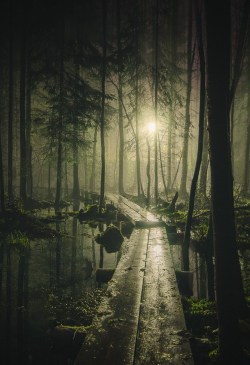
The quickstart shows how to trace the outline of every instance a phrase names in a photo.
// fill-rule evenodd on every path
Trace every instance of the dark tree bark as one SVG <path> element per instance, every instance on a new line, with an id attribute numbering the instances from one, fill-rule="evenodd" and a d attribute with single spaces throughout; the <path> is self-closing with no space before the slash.
<path id="1" fill-rule="evenodd" d="M 102 209 L 104 206 L 105 181 L 105 141 L 104 137 L 105 119 L 105 95 L 106 73 L 106 59 L 107 47 L 106 32 L 107 10 L 107 0 L 102 0 L 102 12 L 103 20 L 102 29 L 103 33 L 102 56 L 102 73 L 101 90 L 102 94 L 101 109 L 100 133 L 101 145 L 101 178 L 100 195 L 100 199 L 99 212 L 101 213 Z"/>
<path id="2" fill-rule="evenodd" d="M 211 211 L 209 217 L 208 229 L 205 244 L 205 257 L 207 272 L 207 290 L 208 300 L 213 301 L 215 300 L 215 296 L 214 267 L 213 259 L 214 255 L 213 238 L 213 231 L 212 216 Z"/>
<path id="3" fill-rule="evenodd" d="M 26 150 L 27 152 L 26 137 L 26 63 L 27 41 L 27 21 L 26 16 L 23 15 L 22 31 L 21 36 L 20 61 L 20 197 L 24 204 L 25 205 L 27 197 L 27 157 Z"/>
<path id="4" fill-rule="evenodd" d="M 247 73 L 248 89 L 247 110 L 247 124 L 246 137 L 246 141 L 244 155 L 244 163 L 243 178 L 243 182 L 241 191 L 244 197 L 245 196 L 249 196 L 250 194 L 249 178 L 250 178 L 249 172 L 250 158 L 250 86 L 249 88 L 250 82 L 250 51 L 248 51 L 248 68 Z M 249 45 L 250 47 L 250 43 L 249 41 Z"/>
<path id="5" fill-rule="evenodd" d="M 191 233 L 192 221 L 195 199 L 196 190 L 199 174 L 202 159 L 203 139 L 204 130 L 205 110 L 206 97 L 205 88 L 205 63 L 203 43 L 202 36 L 202 27 L 199 7 L 198 0 L 195 0 L 194 6 L 195 12 L 196 26 L 198 45 L 199 56 L 200 66 L 200 95 L 199 118 L 198 145 L 196 161 L 195 168 L 191 184 L 189 199 L 189 203 L 187 216 L 182 250 L 183 268 L 185 271 L 189 271 L 189 250 Z"/>
<path id="6" fill-rule="evenodd" d="M 91 173 L 89 184 L 89 190 L 94 192 L 95 190 L 95 179 L 96 157 L 96 153 L 97 135 L 98 128 L 97 123 L 94 130 L 93 151 L 92 160 L 92 164 Z"/>
<path id="7" fill-rule="evenodd" d="M 183 140 L 182 163 L 182 168 L 180 188 L 179 192 L 180 198 L 185 199 L 187 198 L 187 188 L 186 186 L 187 182 L 188 160 L 189 138 L 189 133 L 191 124 L 190 115 L 190 104 L 191 100 L 192 82 L 192 73 L 193 61 L 194 57 L 192 54 L 192 0 L 188 0 L 188 33 L 187 56 L 187 92 L 186 103 L 185 118 L 184 135 Z"/>
<path id="8" fill-rule="evenodd" d="M 26 76 L 26 81 L 27 85 L 26 90 L 26 146 L 27 168 L 27 195 L 31 197 L 32 197 L 33 193 L 33 186 L 32 165 L 32 155 L 31 134 L 31 95 L 32 91 L 31 78 L 31 63 L 30 56 L 28 53 L 27 57 Z M 29 52 L 31 52 L 30 49 Z"/>
<path id="9" fill-rule="evenodd" d="M 158 135 L 158 139 L 159 153 L 160 163 L 161 171 L 162 181 L 163 183 L 165 196 L 167 197 L 168 193 L 168 191 L 165 179 L 164 172 L 163 163 L 162 156 L 161 147 L 161 143 L 159 137 L 159 133 Z"/>
<path id="10" fill-rule="evenodd" d="M 142 185 L 141 180 L 140 154 L 139 147 L 139 107 L 138 103 L 139 89 L 139 2 L 140 1 L 136 0 L 136 21 L 135 28 L 136 26 L 135 33 L 135 86 L 135 121 L 136 125 L 135 132 L 136 154 L 136 166 L 137 188 L 137 196 L 139 197 L 141 194 L 141 189 Z"/>
<path id="11" fill-rule="evenodd" d="M 122 69 L 122 57 L 121 34 L 121 1 L 117 0 L 117 54 L 118 60 L 117 58 L 118 66 L 118 107 L 119 129 L 119 169 L 118 186 L 119 194 L 124 195 L 124 137 L 123 114 L 123 106 L 122 102 L 123 98 L 123 92 Z"/>
<path id="12" fill-rule="evenodd" d="M 199 193 L 204 197 L 206 197 L 207 184 L 207 180 L 208 162 L 208 133 L 207 128 L 205 128 L 204 133 L 203 140 L 202 159 L 201 167 L 200 171 L 199 188 Z"/>
<path id="13" fill-rule="evenodd" d="M 0 212 L 3 212 L 5 209 L 5 198 L 4 181 L 4 173 L 3 168 L 2 151 L 2 146 L 1 135 L 0 138 Z M 0 131 L 1 129 L 1 119 L 0 120 Z M 1 115 L 0 117 L 1 118 Z"/>
<path id="14" fill-rule="evenodd" d="M 13 9 L 12 4 L 12 0 L 10 0 L 9 3 L 9 60 L 9 73 L 8 78 L 9 76 L 8 84 L 9 82 L 8 99 L 8 196 L 11 201 L 13 198 L 13 23 L 12 18 L 13 16 L 12 11 Z"/>
<path id="15" fill-rule="evenodd" d="M 147 178 L 147 207 L 151 206 L 150 205 L 150 197 L 151 182 L 150 167 L 150 160 L 151 156 L 150 149 L 150 144 L 148 138 L 147 139 L 147 155 L 148 153 L 147 160 L 147 166 L 146 170 Z"/>
<path id="16" fill-rule="evenodd" d="M 233 190 L 229 127 L 230 50 L 230 36 L 231 30 L 230 21 L 231 17 L 229 0 L 219 4 L 216 0 L 205 0 L 206 31 L 207 39 L 207 85 L 208 107 L 208 121 L 211 171 L 211 189 L 212 211 L 215 258 L 216 281 L 215 279 L 217 309 L 219 329 L 219 343 L 220 359 L 222 364 L 235 363 L 243 363 L 238 324 L 239 312 L 245 304 L 236 243 Z"/>
<path id="17" fill-rule="evenodd" d="M 59 119 L 58 127 L 57 150 L 57 174 L 56 187 L 55 206 L 55 210 L 57 213 L 60 209 L 60 205 L 62 185 L 62 158 L 63 148 L 62 144 L 63 124 L 63 105 L 64 83 L 64 49 L 65 45 L 64 44 L 65 30 L 64 19 L 62 18 L 61 30 L 60 51 L 59 75 L 59 102 L 58 121 Z"/>
<path id="18" fill-rule="evenodd" d="M 157 205 L 158 201 L 158 148 L 157 144 L 158 116 L 158 79 L 159 57 L 158 52 L 159 44 L 159 0 L 156 0 L 155 21 L 155 41 L 154 39 L 155 45 L 154 43 L 155 50 L 154 54 L 155 58 L 154 62 L 155 72 L 154 79 L 155 77 L 155 87 L 154 104 L 155 120 L 156 126 L 154 136 L 154 180 L 155 184 L 154 189 L 154 195 L 155 205 Z"/>
<path id="19" fill-rule="evenodd" d="M 79 123 L 78 116 L 76 112 L 77 108 L 77 104 L 75 100 L 74 103 L 75 105 L 73 115 L 73 144 L 72 148 L 73 156 L 73 189 L 72 193 L 73 201 L 73 209 L 78 211 L 80 204 L 80 196 L 79 173 L 79 152 L 78 143 Z M 74 77 L 76 88 L 75 92 L 77 93 L 77 89 L 79 84 L 80 72 L 80 66 L 79 64 L 80 60 L 80 56 L 79 52 L 80 48 L 79 27 L 77 16 L 75 20 L 76 24 L 75 34 L 76 40 L 76 48 L 74 54 Z"/>

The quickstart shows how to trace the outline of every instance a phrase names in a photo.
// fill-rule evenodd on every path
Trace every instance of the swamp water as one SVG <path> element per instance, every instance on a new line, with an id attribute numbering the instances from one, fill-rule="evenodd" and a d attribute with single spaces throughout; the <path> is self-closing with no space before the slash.
<path id="1" fill-rule="evenodd" d="M 50 226 L 63 234 L 63 236 L 48 240 L 40 239 L 32 240 L 29 246 L 20 246 L 17 242 L 11 245 L 1 244 L 0 249 L 0 341 L 2 349 L 2 359 L 1 364 L 6 365 L 22 364 L 27 365 L 68 365 L 73 364 L 82 342 L 84 335 L 73 326 L 89 326 L 107 284 L 96 281 L 96 269 L 115 269 L 126 243 L 129 238 L 125 238 L 120 250 L 115 252 L 108 253 L 103 245 L 96 243 L 95 236 L 106 229 L 107 224 L 86 223 L 80 222 L 77 218 L 69 217 L 64 221 L 51 223 Z M 193 297 L 206 298 L 207 293 L 206 280 L 206 266 L 204 258 L 197 252 L 190 248 L 190 275 L 187 288 Z M 170 246 L 174 267 L 177 271 L 181 269 L 181 245 L 171 243 Z M 244 283 L 249 283 L 250 273 L 250 252 L 246 251 L 241 256 Z M 60 332 L 60 323 L 68 327 Z M 74 334 L 74 346 L 72 342 L 72 330 Z"/>
<path id="2" fill-rule="evenodd" d="M 105 223 L 100 224 L 80 222 L 77 218 L 69 217 L 64 221 L 57 221 L 48 225 L 63 235 L 49 240 L 40 239 L 31 240 L 29 244 L 16 242 L 10 245 L 1 243 L 0 262 L 0 334 L 0 341 L 2 349 L 1 357 L 3 365 L 21 364 L 28 365 L 72 364 L 75 357 L 83 340 L 83 334 L 78 333 L 74 326 L 86 326 L 90 325 L 96 307 L 102 296 L 102 292 L 108 284 L 95 281 L 97 268 L 113 269 L 117 266 L 125 239 L 119 251 L 108 253 L 103 245 L 96 243 L 95 236 L 107 228 Z M 59 323 L 71 327 L 57 332 Z M 72 332 L 80 338 L 72 344 Z"/>

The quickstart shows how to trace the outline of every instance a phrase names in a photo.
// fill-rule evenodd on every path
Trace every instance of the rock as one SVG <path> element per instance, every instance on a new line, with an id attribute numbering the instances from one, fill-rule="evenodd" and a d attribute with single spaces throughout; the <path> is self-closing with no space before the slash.
<path id="1" fill-rule="evenodd" d="M 111 224 L 107 227 L 105 231 L 95 237 L 95 241 L 100 244 L 104 244 L 103 245 L 108 253 L 117 252 L 120 248 L 121 245 L 124 240 L 124 238 L 122 235 L 120 230 L 115 226 Z"/>

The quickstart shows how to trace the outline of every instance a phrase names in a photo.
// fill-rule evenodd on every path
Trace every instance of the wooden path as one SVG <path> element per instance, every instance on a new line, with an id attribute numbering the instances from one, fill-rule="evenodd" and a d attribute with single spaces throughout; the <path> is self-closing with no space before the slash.
<path id="1" fill-rule="evenodd" d="M 146 227 L 145 221 L 149 223 L 149 228 L 140 229 L 135 228 L 129 240 L 122 245 L 122 255 L 112 279 L 109 283 L 106 292 L 93 323 L 92 328 L 85 340 L 74 365 L 185 365 L 193 365 L 193 360 L 189 342 L 189 335 L 186 329 L 184 316 L 165 228 L 157 218 L 144 212 L 140 216 L 140 208 L 135 205 L 136 211 L 131 207 L 130 202 L 126 202 L 125 198 L 119 199 L 113 203 L 122 205 L 126 215 L 131 214 L 130 208 L 135 212 L 130 218 L 135 222 L 136 227 Z M 130 207 L 127 212 L 123 204 Z"/>

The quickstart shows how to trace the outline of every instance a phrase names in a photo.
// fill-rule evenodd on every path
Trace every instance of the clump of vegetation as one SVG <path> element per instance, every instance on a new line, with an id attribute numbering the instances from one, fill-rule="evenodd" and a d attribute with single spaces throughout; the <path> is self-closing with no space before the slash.
<path id="1" fill-rule="evenodd" d="M 48 310 L 50 318 L 58 323 L 69 326 L 87 326 L 91 325 L 94 316 L 98 307 L 103 296 L 104 290 L 102 289 L 97 289 L 85 293 L 81 296 L 75 297 L 68 295 L 63 294 L 61 295 L 55 292 L 49 293 L 48 298 L 47 310 Z"/>
<path id="2" fill-rule="evenodd" d="M 195 363 L 202 365 L 207 365 L 216 363 L 218 356 L 218 323 L 217 325 L 216 307 L 215 302 L 213 302 L 203 299 L 200 300 L 195 298 L 189 297 L 183 297 L 182 299 L 186 324 L 188 329 L 192 335 L 191 341 L 190 341 L 194 358 Z"/>
<path id="3" fill-rule="evenodd" d="M 40 238 L 51 238 L 57 236 L 58 232 L 48 227 L 43 221 L 43 220 L 17 209 L 15 210 L 8 210 L 0 214 L 0 226 L 1 238 L 5 238 L 10 234 L 14 232 L 20 232 L 26 235 L 31 239 L 39 237 Z"/>

